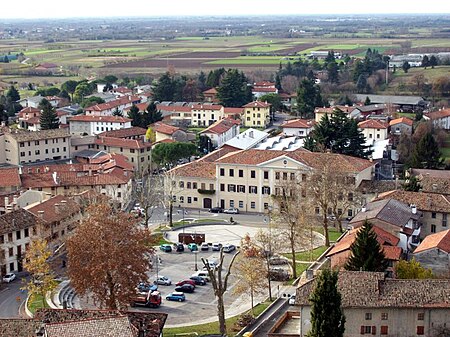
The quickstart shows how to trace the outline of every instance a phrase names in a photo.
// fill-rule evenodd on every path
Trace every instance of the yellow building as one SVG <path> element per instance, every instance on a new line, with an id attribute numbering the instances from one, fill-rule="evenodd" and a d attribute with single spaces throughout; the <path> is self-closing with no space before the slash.
<path id="1" fill-rule="evenodd" d="M 255 101 L 242 106 L 244 107 L 243 117 L 244 127 L 257 127 L 264 128 L 270 124 L 270 108 L 271 104 L 265 102 Z"/>

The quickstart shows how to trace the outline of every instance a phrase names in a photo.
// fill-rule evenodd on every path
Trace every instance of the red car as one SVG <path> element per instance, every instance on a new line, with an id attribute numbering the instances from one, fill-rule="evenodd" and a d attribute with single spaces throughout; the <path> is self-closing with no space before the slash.
<path id="1" fill-rule="evenodd" d="M 195 282 L 192 280 L 189 279 L 187 280 L 180 281 L 177 283 L 176 284 L 177 287 L 187 284 L 189 284 L 195 287 Z"/>

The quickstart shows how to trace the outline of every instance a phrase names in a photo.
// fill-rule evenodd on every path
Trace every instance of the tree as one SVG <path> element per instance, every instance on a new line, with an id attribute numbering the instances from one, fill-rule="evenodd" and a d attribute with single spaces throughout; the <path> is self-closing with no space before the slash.
<path id="1" fill-rule="evenodd" d="M 112 115 L 115 116 L 119 117 L 123 117 L 123 115 L 122 111 L 120 111 L 118 107 L 116 107 L 113 112 Z"/>
<path id="2" fill-rule="evenodd" d="M 314 80 L 310 79 L 304 78 L 300 83 L 299 87 L 297 91 L 297 110 L 302 117 L 312 115 L 316 107 L 323 105 L 323 101 L 320 92 L 320 87 L 314 84 Z"/>
<path id="3" fill-rule="evenodd" d="M 338 273 L 325 268 L 319 275 L 313 292 L 310 298 L 311 306 L 311 329 L 307 336 L 310 337 L 342 337 L 344 334 L 346 320 L 341 305 L 341 295 L 337 288 Z"/>
<path id="4" fill-rule="evenodd" d="M 429 60 L 429 64 L 432 68 L 433 70 L 434 68 L 438 63 L 438 60 L 435 55 L 431 55 L 430 59 Z"/>
<path id="5" fill-rule="evenodd" d="M 221 335 L 225 336 L 227 332 L 225 316 L 224 299 L 224 294 L 228 289 L 228 280 L 231 273 L 231 269 L 237 256 L 239 255 L 239 251 L 233 256 L 227 270 L 224 278 L 222 278 L 222 274 L 224 258 L 223 246 L 220 251 L 219 260 L 216 268 L 212 268 L 209 263 L 208 259 L 202 258 L 202 261 L 209 275 L 216 299 L 217 299 L 217 309 L 219 324 L 219 330 Z"/>
<path id="6" fill-rule="evenodd" d="M 148 114 L 148 116 L 146 119 L 146 125 L 150 125 L 157 122 L 162 120 L 163 118 L 161 112 L 158 110 L 156 105 L 154 101 L 151 101 L 147 107 L 146 110 Z"/>
<path id="7" fill-rule="evenodd" d="M 152 151 L 152 159 L 159 165 L 166 165 L 173 166 L 180 159 L 185 158 L 189 158 L 197 152 L 195 144 L 182 142 L 175 142 L 171 143 L 165 143 L 157 144 Z"/>
<path id="8" fill-rule="evenodd" d="M 254 316 L 254 296 L 259 293 L 263 293 L 265 289 L 266 285 L 265 279 L 267 271 L 264 267 L 264 263 L 261 254 L 251 255 L 247 255 L 244 250 L 239 259 L 237 259 L 234 268 L 235 274 L 237 278 L 237 283 L 232 292 L 239 295 L 246 294 L 250 294 L 250 299 L 252 316 Z M 257 249 L 251 242 L 248 233 L 241 241 L 248 240 L 250 243 L 246 246 L 252 249 Z M 241 248 L 245 245 L 241 244 Z"/>
<path id="9" fill-rule="evenodd" d="M 150 127 L 149 127 L 146 132 L 145 138 L 147 139 L 145 140 L 152 142 L 150 143 L 154 143 L 156 140 L 156 134 L 152 128 Z"/>
<path id="10" fill-rule="evenodd" d="M 224 76 L 225 72 L 226 72 L 224 68 L 220 68 L 218 69 L 212 70 L 208 75 L 206 82 L 206 86 L 210 88 L 214 88 L 219 86 L 223 76 Z"/>
<path id="11" fill-rule="evenodd" d="M 42 100 L 39 105 L 39 109 L 41 110 L 40 121 L 40 126 L 41 130 L 55 129 L 59 128 L 59 120 L 56 112 L 54 108 L 48 100 L 44 98 Z"/>
<path id="12" fill-rule="evenodd" d="M 413 258 L 409 261 L 405 260 L 401 260 L 396 264 L 395 269 L 395 273 L 397 278 L 402 279 L 428 279 L 435 278 L 431 270 L 432 269 L 427 269 L 421 266 L 421 264 Z"/>
<path id="13" fill-rule="evenodd" d="M 272 112 L 279 111 L 282 109 L 283 105 L 281 101 L 281 97 L 277 94 L 275 94 L 271 93 L 273 94 L 268 94 L 264 95 L 259 98 L 260 101 L 270 103 L 271 105 L 271 110 Z"/>
<path id="14" fill-rule="evenodd" d="M 134 104 L 133 104 L 130 109 L 128 113 L 128 118 L 132 119 L 131 124 L 133 126 L 141 126 L 142 124 L 142 115 L 139 111 L 139 108 Z"/>
<path id="15" fill-rule="evenodd" d="M 78 84 L 78 82 L 73 80 L 71 80 L 64 82 L 61 86 L 61 90 L 64 90 L 71 95 L 71 100 L 73 101 L 76 88 Z"/>
<path id="16" fill-rule="evenodd" d="M 356 236 L 355 240 L 350 247 L 351 255 L 345 265 L 345 270 L 360 271 L 383 272 L 387 269 L 388 264 L 381 246 L 377 240 L 377 236 L 373 229 L 372 224 L 366 220 Z"/>
<path id="17" fill-rule="evenodd" d="M 90 97 L 82 100 L 84 101 L 81 102 L 81 106 L 84 108 L 90 107 L 95 105 L 97 104 L 101 104 L 106 102 L 101 98 L 96 96 L 92 96 Z"/>
<path id="18" fill-rule="evenodd" d="M 198 87 L 196 80 L 190 79 L 188 80 L 187 80 L 182 90 L 182 93 L 183 99 L 189 102 L 194 102 L 197 100 L 200 93 Z"/>
<path id="19" fill-rule="evenodd" d="M 90 204 L 87 208 L 87 215 L 78 226 L 75 232 L 67 241 L 68 263 L 68 274 L 71 280 L 71 284 L 77 292 L 82 295 L 88 293 L 100 307 L 105 307 L 113 310 L 128 305 L 131 296 L 135 295 L 135 287 L 140 282 L 147 279 L 147 273 L 151 264 L 153 250 L 151 233 L 147 230 L 142 230 L 136 225 L 136 221 L 131 214 L 119 211 L 105 201 Z"/>
<path id="20" fill-rule="evenodd" d="M 114 75 L 106 75 L 103 80 L 107 83 L 112 84 L 116 83 L 118 80 L 118 78 Z"/>
<path id="21" fill-rule="evenodd" d="M 244 105 L 252 100 L 252 95 L 251 90 L 249 86 L 247 86 L 247 80 L 244 74 L 236 69 L 229 69 L 226 73 L 220 85 L 217 90 L 218 92 L 217 96 L 223 106 L 228 107 L 240 107 Z"/>
<path id="22" fill-rule="evenodd" d="M 421 138 L 415 147 L 413 151 L 410 166 L 414 168 L 418 168 L 435 169 L 440 168 L 443 164 L 443 158 L 441 158 L 441 153 L 438 145 L 431 132 L 428 132 Z"/>
<path id="23" fill-rule="evenodd" d="M 163 196 L 161 192 L 163 189 L 163 180 L 161 176 L 152 174 L 153 169 L 150 161 L 150 165 L 147 170 L 144 170 L 137 175 L 140 179 L 140 184 L 136 186 L 135 193 L 135 198 L 139 204 L 142 209 L 142 213 L 140 214 L 144 219 L 144 224 L 147 229 L 149 226 L 149 222 L 153 214 L 154 209 L 159 206 L 162 201 Z"/>
<path id="24" fill-rule="evenodd" d="M 48 261 L 52 254 L 47 246 L 47 242 L 43 239 L 33 239 L 28 249 L 25 253 L 23 267 L 30 273 L 31 277 L 27 284 L 24 287 L 28 292 L 31 298 L 40 295 L 42 298 L 43 305 L 45 308 L 45 300 L 46 294 L 56 288 L 57 284 L 55 280 Z"/>
<path id="25" fill-rule="evenodd" d="M 174 96 L 175 91 L 173 77 L 167 72 L 161 76 L 158 80 L 158 81 L 155 87 L 154 85 L 153 92 L 153 99 L 157 101 L 172 101 Z"/>
<path id="26" fill-rule="evenodd" d="M 89 84 L 86 82 L 79 82 L 77 85 L 73 95 L 73 100 L 77 101 L 78 102 L 82 102 L 85 96 L 90 95 L 93 91 Z"/>
<path id="27" fill-rule="evenodd" d="M 366 106 L 371 104 L 371 101 L 369 97 L 367 95 L 364 103 L 365 107 Z"/>
<path id="28" fill-rule="evenodd" d="M 402 68 L 405 73 L 408 73 L 408 71 L 411 67 L 410 63 L 409 65 L 409 62 L 406 61 L 402 64 Z"/>
<path id="29" fill-rule="evenodd" d="M 12 102 L 16 102 L 20 100 L 20 95 L 16 88 L 14 86 L 10 86 L 6 94 L 6 98 L 10 100 Z"/>
<path id="30" fill-rule="evenodd" d="M 405 182 L 402 186 L 405 191 L 409 191 L 418 192 L 420 191 L 422 187 L 417 177 L 415 176 L 410 176 Z"/>
<path id="31" fill-rule="evenodd" d="M 211 152 L 216 148 L 213 143 L 211 139 L 207 136 L 205 135 L 199 135 L 197 143 L 198 152 L 204 154 L 210 153 Z"/>
<path id="32" fill-rule="evenodd" d="M 426 69 L 430 64 L 429 59 L 427 55 L 424 55 L 421 62 L 421 66 L 425 68 Z"/>
<path id="33" fill-rule="evenodd" d="M 337 61 L 333 61 L 328 63 L 326 68 L 328 77 L 328 81 L 332 83 L 338 83 L 339 81 L 339 77 L 338 66 L 336 62 Z"/>

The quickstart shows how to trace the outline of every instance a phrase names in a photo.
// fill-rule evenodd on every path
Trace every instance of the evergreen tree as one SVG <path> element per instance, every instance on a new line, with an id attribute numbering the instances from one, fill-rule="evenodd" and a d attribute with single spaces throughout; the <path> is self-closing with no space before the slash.
<path id="1" fill-rule="evenodd" d="M 364 103 L 365 107 L 366 106 L 371 104 L 371 101 L 369 97 L 367 95 Z"/>
<path id="2" fill-rule="evenodd" d="M 42 130 L 56 129 L 59 128 L 59 123 L 58 116 L 56 113 L 55 108 L 50 104 L 51 103 L 44 98 L 43 98 L 41 102 L 40 104 L 39 102 L 39 109 L 41 109 L 41 115 L 40 119 L 41 129 Z"/>
<path id="3" fill-rule="evenodd" d="M 214 88 L 219 86 L 221 82 L 222 78 L 225 73 L 225 69 L 224 68 L 220 68 L 218 69 L 212 70 L 208 75 L 206 82 L 206 86 L 210 88 Z"/>
<path id="4" fill-rule="evenodd" d="M 240 107 L 244 105 L 252 100 L 251 88 L 247 84 L 247 80 L 244 74 L 236 69 L 229 69 L 226 74 L 217 90 L 219 99 L 221 104 L 226 107 Z"/>
<path id="5" fill-rule="evenodd" d="M 149 125 L 157 122 L 162 120 L 163 118 L 161 113 L 157 108 L 157 107 L 153 100 L 148 106 L 146 110 L 148 115 L 146 118 L 146 124 Z"/>
<path id="6" fill-rule="evenodd" d="M 425 68 L 426 68 L 430 65 L 429 63 L 429 59 L 427 55 L 424 55 L 422 60 L 421 62 L 421 66 Z"/>
<path id="7" fill-rule="evenodd" d="M 404 73 L 408 73 L 408 71 L 411 67 L 409 63 L 410 62 L 405 61 L 402 65 L 402 70 L 403 68 Z"/>
<path id="8" fill-rule="evenodd" d="M 18 102 L 16 101 L 20 100 L 20 95 L 16 88 L 13 86 L 11 86 L 7 92 L 6 94 L 6 98 L 10 100 L 12 102 Z"/>
<path id="9" fill-rule="evenodd" d="M 123 113 L 120 111 L 118 107 L 117 106 L 113 112 L 113 116 L 123 117 Z"/>
<path id="10" fill-rule="evenodd" d="M 441 153 L 438 145 L 431 132 L 429 132 L 422 137 L 414 148 L 410 164 L 411 167 L 416 168 L 435 169 L 440 168 L 443 164 L 443 158 L 441 158 Z"/>
<path id="11" fill-rule="evenodd" d="M 297 91 L 297 109 L 302 117 L 305 116 L 312 115 L 314 111 L 315 107 L 323 105 L 323 101 L 320 93 L 320 89 L 316 84 L 315 86 L 314 80 L 310 79 L 304 78 L 300 83 L 299 87 Z"/>
<path id="12" fill-rule="evenodd" d="M 282 90 L 281 79 L 280 75 L 277 72 L 275 79 L 275 86 L 278 90 Z"/>
<path id="13" fill-rule="evenodd" d="M 314 291 L 311 295 L 310 300 L 311 304 L 311 329 L 307 336 L 310 337 L 342 337 L 344 334 L 346 320 L 341 305 L 341 295 L 337 288 L 338 272 L 325 269 L 319 274 Z"/>
<path id="14" fill-rule="evenodd" d="M 159 79 L 157 84 L 153 89 L 153 95 L 154 93 L 153 99 L 161 102 L 162 101 L 172 101 L 174 97 L 175 89 L 174 81 L 170 74 L 167 71 L 166 73 L 162 75 Z"/>
<path id="15" fill-rule="evenodd" d="M 429 60 L 429 64 L 434 70 L 434 67 L 438 64 L 438 60 L 435 55 L 432 55 Z"/>
<path id="16" fill-rule="evenodd" d="M 387 268 L 388 264 L 381 246 L 377 240 L 377 236 L 373 229 L 372 224 L 366 220 L 361 228 L 358 232 L 355 239 L 350 248 L 351 254 L 345 265 L 345 270 L 358 271 L 383 272 Z"/>
<path id="17" fill-rule="evenodd" d="M 206 76 L 204 72 L 202 71 L 201 70 L 197 79 L 197 83 L 198 89 L 200 92 L 201 93 L 206 90 Z"/>
<path id="18" fill-rule="evenodd" d="M 128 116 L 128 118 L 132 119 L 131 124 L 133 126 L 141 126 L 142 124 L 142 116 L 140 112 L 139 113 L 139 108 L 135 105 L 133 104 L 129 111 Z"/>

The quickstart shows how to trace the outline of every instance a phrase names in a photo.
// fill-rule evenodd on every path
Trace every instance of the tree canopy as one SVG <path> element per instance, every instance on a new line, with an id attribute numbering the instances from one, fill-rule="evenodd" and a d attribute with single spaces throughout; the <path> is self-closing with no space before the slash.
<path id="1" fill-rule="evenodd" d="M 146 122 L 146 126 L 157 122 L 162 120 L 163 118 L 161 113 L 158 109 L 157 111 L 157 107 L 154 101 L 151 101 L 147 107 L 146 112 L 148 113 L 144 114 L 144 118 Z"/>
<path id="2" fill-rule="evenodd" d="M 421 266 L 421 264 L 413 258 L 412 260 L 408 261 L 404 260 L 400 260 L 396 265 L 395 269 L 396 277 L 400 279 L 428 279 L 435 278 L 431 270 L 432 269 L 427 269 Z"/>
<path id="3" fill-rule="evenodd" d="M 40 126 L 41 130 L 54 129 L 60 128 L 59 127 L 59 120 L 56 112 L 54 108 L 48 100 L 44 98 L 40 103 L 39 106 L 40 110 L 41 108 L 40 122 Z"/>
<path id="4" fill-rule="evenodd" d="M 315 84 L 313 79 L 304 78 L 300 83 L 299 87 L 297 91 L 297 109 L 302 117 L 312 115 L 316 107 L 320 107 L 324 105 L 319 86 Z"/>
<path id="5" fill-rule="evenodd" d="M 377 236 L 373 229 L 372 224 L 366 220 L 361 228 L 358 232 L 355 239 L 350 248 L 351 254 L 345 265 L 345 270 L 358 271 L 383 272 L 387 267 L 387 261 L 381 246 L 377 240 Z"/>
<path id="6" fill-rule="evenodd" d="M 220 85 L 217 90 L 218 92 L 217 96 L 223 106 L 228 107 L 240 107 L 246 104 L 252 100 L 252 96 L 251 89 L 247 84 L 247 80 L 243 72 L 240 72 L 236 69 L 229 69 L 226 73 Z"/>
<path id="7" fill-rule="evenodd" d="M 134 104 L 133 104 L 130 109 L 128 113 L 128 118 L 132 119 L 131 124 L 133 126 L 141 126 L 142 124 L 143 117 L 141 113 L 139 112 L 139 108 Z"/>
<path id="8" fill-rule="evenodd" d="M 416 168 L 435 169 L 440 168 L 443 164 L 443 159 L 438 144 L 434 138 L 432 133 L 428 132 L 421 138 L 415 147 L 413 151 L 410 163 L 410 167 Z"/>
<path id="9" fill-rule="evenodd" d="M 165 164 L 173 165 L 180 159 L 185 158 L 189 158 L 197 152 L 196 144 L 181 142 L 175 142 L 171 143 L 165 143 L 157 144 L 152 151 L 152 158 L 157 164 L 162 165 L 167 165 Z"/>

